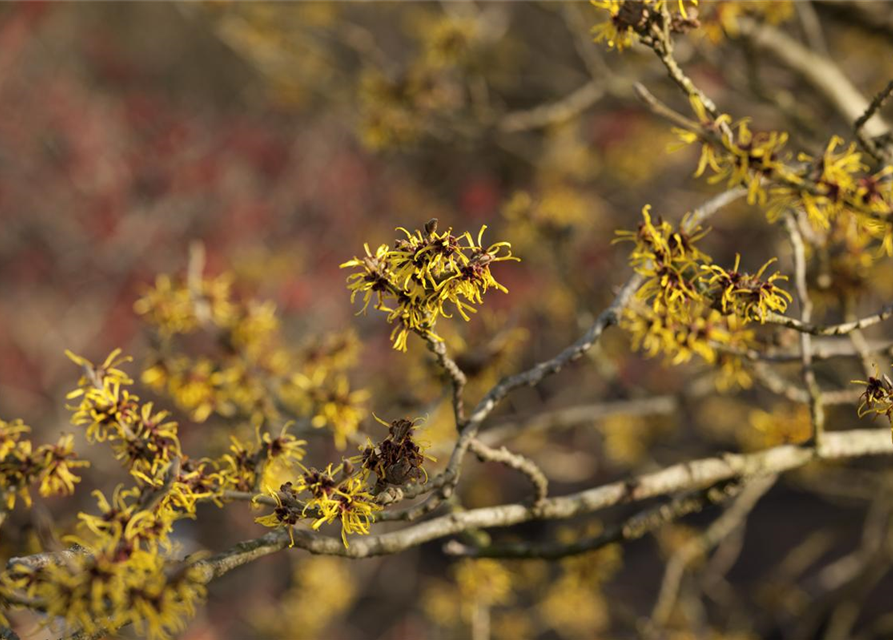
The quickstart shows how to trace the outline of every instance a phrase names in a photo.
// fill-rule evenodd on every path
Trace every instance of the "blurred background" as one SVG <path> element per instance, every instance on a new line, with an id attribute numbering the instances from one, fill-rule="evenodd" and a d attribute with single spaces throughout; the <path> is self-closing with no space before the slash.
<path id="1" fill-rule="evenodd" d="M 676 136 L 633 97 L 634 79 L 683 111 L 685 102 L 650 51 L 617 52 L 592 43 L 588 30 L 604 16 L 586 3 L 26 3 L 0 5 L 0 418 L 23 418 L 41 442 L 71 431 L 65 397 L 79 373 L 63 353 L 66 348 L 97 362 L 117 346 L 135 357 L 132 375 L 151 362 L 153 339 L 133 307 L 160 274 L 185 274 L 193 242 L 204 245 L 206 275 L 232 273 L 236 297 L 273 301 L 287 342 L 311 346 L 332 332 L 355 332 L 361 345 L 351 384 L 370 393 L 367 409 L 387 418 L 428 416 L 421 433 L 441 462 L 448 457 L 453 428 L 435 368 L 418 339 L 406 354 L 392 351 L 382 316 L 355 317 L 339 264 L 396 236 L 394 227 L 419 228 L 432 217 L 462 233 L 488 226 L 484 241 L 509 240 L 522 262 L 496 265 L 494 275 L 511 293 L 493 292 L 468 324 L 455 317 L 442 332 L 472 378 L 472 403 L 501 376 L 553 355 L 583 332 L 628 275 L 628 245 L 611 245 L 615 230 L 635 228 L 644 204 L 672 222 L 722 189 L 692 177 L 698 150 L 666 151 Z M 466 638 L 484 606 L 492 638 L 635 638 L 638 620 L 651 611 L 667 558 L 718 515 L 714 509 L 631 544 L 561 563 L 452 561 L 436 542 L 394 557 L 355 561 L 282 553 L 239 570 L 210 586 L 209 600 L 183 638 Z M 864 555 L 864 532 L 888 519 L 890 476 L 881 460 L 828 469 L 793 472 L 772 489 L 714 562 L 683 583 L 672 638 L 818 637 L 839 603 L 860 600 L 853 632 L 886 636 L 890 559 Z M 625 336 L 615 328 L 584 361 L 539 387 L 515 392 L 495 422 L 517 422 L 560 407 L 661 397 L 669 400 L 645 415 L 577 419 L 560 430 L 514 438 L 511 447 L 534 457 L 550 478 L 553 496 L 722 450 L 750 450 L 804 438 L 806 411 L 754 384 L 717 386 L 713 369 L 697 363 L 674 369 L 632 352 Z M 893 77 L 893 28 L 887 3 L 701 3 L 703 28 L 678 41 L 677 58 L 724 112 L 753 118 L 754 128 L 789 130 L 792 149 L 816 153 L 834 133 L 851 138 L 851 126 L 796 74 L 741 39 L 722 35 L 729 19 L 744 13 L 824 50 L 868 97 Z M 69 531 L 78 511 L 95 508 L 90 490 L 112 488 L 127 477 L 101 446 L 89 447 L 79 433 L 78 451 L 93 462 L 74 498 L 39 501 L 34 511 L 15 510 L 1 533 L 4 557 L 36 545 L 51 521 Z M 779 269 L 790 274 L 790 253 L 784 238 L 759 209 L 739 202 L 716 218 L 703 245 L 719 264 L 731 265 L 738 251 L 747 270 L 779 255 Z M 219 549 L 263 533 L 248 505 L 208 506 L 176 532 L 185 549 Z M 454 509 L 522 500 L 528 488 L 511 470 L 471 461 Z M 190 455 L 218 455 L 241 421 L 214 415 L 200 423 L 168 398 L 139 386 L 136 392 L 175 412 Z M 845 272 L 864 289 L 863 311 L 877 309 L 893 292 L 889 259 Z M 551 539 L 602 526 L 590 520 L 524 526 L 497 538 Z M 822 384 L 842 386 L 863 374 L 854 359 L 818 370 Z M 324 462 L 342 455 L 322 430 L 307 458 Z M 858 428 L 854 405 L 830 412 L 831 429 Z M 818 300 L 820 319 L 840 319 L 837 300 Z M 827 572 L 841 558 L 871 575 Z M 630 512 L 621 507 L 600 516 L 609 522 Z M 361 430 L 378 430 L 368 413 Z M 21 617 L 23 638 L 34 625 Z M 892 337 L 883 326 L 870 337 Z"/>

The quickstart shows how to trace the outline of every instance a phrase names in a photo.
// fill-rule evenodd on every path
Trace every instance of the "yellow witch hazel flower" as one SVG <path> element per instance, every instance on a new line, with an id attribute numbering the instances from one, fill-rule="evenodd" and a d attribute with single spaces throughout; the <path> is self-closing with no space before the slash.
<path id="1" fill-rule="evenodd" d="M 194 477 L 186 481 L 190 471 L 185 466 L 194 464 L 183 455 L 179 439 L 177 423 L 169 419 L 169 412 L 155 411 L 153 403 L 141 403 L 139 398 L 123 387 L 133 382 L 125 373 L 117 369 L 115 365 L 130 359 L 120 357 L 120 350 L 114 350 L 101 366 L 96 366 L 80 356 L 68 353 L 70 359 L 84 368 L 85 374 L 81 378 L 77 389 L 68 394 L 68 398 L 80 400 L 78 405 L 68 407 L 73 411 L 72 424 L 85 428 L 87 440 L 91 442 L 109 441 L 115 456 L 144 487 L 159 486 L 165 484 L 164 473 L 175 461 L 182 459 L 183 465 L 179 478 L 170 489 L 170 495 L 188 494 L 190 498 L 183 505 L 189 505 L 199 484 Z M 204 493 L 204 487 L 198 493 Z"/>
<path id="2" fill-rule="evenodd" d="M 426 445 L 417 442 L 413 435 L 419 421 L 402 418 L 388 423 L 376 417 L 377 421 L 388 427 L 388 435 L 377 443 L 370 443 L 360 448 L 360 453 L 336 466 L 330 464 L 324 469 L 307 468 L 300 464 L 303 440 L 292 443 L 294 461 L 304 471 L 295 481 L 282 484 L 278 491 L 265 487 L 276 503 L 274 511 L 255 520 L 259 524 L 273 528 L 282 527 L 288 530 L 293 546 L 294 542 L 293 528 L 303 519 L 311 518 L 310 528 L 317 530 L 324 524 L 340 520 L 342 541 L 348 547 L 348 534 L 369 534 L 376 512 L 383 508 L 375 502 L 375 497 L 390 486 L 427 482 L 427 473 L 423 467 L 426 460 L 434 461 L 433 457 L 425 453 Z M 231 467 L 245 467 L 252 456 L 244 447 L 236 443 L 232 450 L 234 454 L 226 457 Z M 264 442 L 275 443 L 265 437 Z"/>
<path id="3" fill-rule="evenodd" d="M 680 142 L 670 146 L 671 152 L 692 144 L 701 144 L 701 153 L 694 176 L 701 177 L 709 168 L 712 174 L 708 179 L 710 185 L 725 181 L 728 187 L 744 186 L 748 189 L 747 199 L 749 204 L 767 205 L 768 196 L 765 184 L 768 178 L 799 185 L 801 180 L 784 164 L 789 155 L 784 151 L 789 137 L 786 132 L 772 131 L 752 131 L 747 117 L 734 123 L 729 114 L 720 114 L 714 119 L 708 112 L 700 97 L 693 93 L 690 98 L 691 107 L 700 127 L 696 130 L 673 127 L 673 131 L 678 137 Z"/>
<path id="4" fill-rule="evenodd" d="M 470 619 L 475 608 L 482 605 L 488 607 L 508 603 L 512 597 L 512 575 L 503 563 L 496 560 L 486 559 L 465 559 L 455 565 L 452 572 L 462 600 L 462 615 Z"/>
<path id="5" fill-rule="evenodd" d="M 453 308 L 468 322 L 469 316 L 483 300 L 483 294 L 492 289 L 508 292 L 492 275 L 490 266 L 496 262 L 519 259 L 511 254 L 511 245 L 506 242 L 497 242 L 485 248 L 482 244 L 482 236 L 487 227 L 482 227 L 475 241 L 468 232 L 458 236 L 452 235 L 452 228 L 437 233 L 437 219 L 431 219 L 422 230 L 411 233 L 403 228 L 398 228 L 407 238 L 395 240 L 393 247 L 381 245 L 373 253 L 366 244 L 364 257 L 356 257 L 342 264 L 341 268 L 354 268 L 359 270 L 347 277 L 352 303 L 361 294 L 364 307 L 358 312 L 364 314 L 375 297 L 375 308 L 386 313 L 388 323 L 395 325 L 390 337 L 396 350 L 406 351 L 409 333 L 415 332 L 427 339 L 440 340 L 433 330 L 439 317 L 450 317 Z"/>
<path id="6" fill-rule="evenodd" d="M 706 4 L 704 13 L 698 16 L 700 27 L 699 31 L 708 43 L 717 44 L 728 37 L 737 38 L 740 34 L 740 18 L 745 17 L 752 17 L 761 23 L 776 26 L 791 19 L 796 16 L 795 4 L 793 0 L 775 0 L 768 2 L 761 0 L 735 0 L 737 1 L 713 2 Z"/>
<path id="7" fill-rule="evenodd" d="M 29 433 L 31 429 L 20 420 L 9 422 L 0 419 L 0 507 L 10 511 L 15 505 L 16 498 L 20 497 L 27 507 L 31 505 L 30 484 L 39 483 L 40 496 L 69 495 L 73 493 L 76 485 L 80 480 L 71 470 L 88 466 L 90 462 L 79 460 L 73 450 L 73 437 L 69 435 L 62 435 L 56 445 L 42 445 L 35 448 L 30 440 L 25 440 L 21 437 Z"/>
<path id="8" fill-rule="evenodd" d="M 700 304 L 692 314 L 692 319 L 686 321 L 650 311 L 638 311 L 628 308 L 624 313 L 621 326 L 630 333 L 634 350 L 641 350 L 650 358 L 664 353 L 671 365 L 677 365 L 689 362 L 695 354 L 708 363 L 712 364 L 718 361 L 717 346 L 742 347 L 752 341 L 752 332 L 741 329 L 741 322 L 733 316 L 725 316 L 715 309 L 707 311 Z"/>
<path id="9" fill-rule="evenodd" d="M 772 189 L 767 216 L 770 221 L 775 221 L 792 208 L 803 208 L 809 219 L 817 228 L 828 229 L 832 220 L 848 208 L 848 197 L 855 194 L 859 200 L 858 189 L 864 184 L 857 176 L 868 168 L 861 160 L 861 154 L 856 151 L 856 144 L 852 143 L 840 151 L 836 150 L 845 142 L 839 136 L 832 136 L 822 156 L 817 158 L 801 152 L 797 159 L 807 165 L 799 181 L 803 184 L 782 185 Z M 807 189 L 806 179 L 810 183 Z"/>
<path id="10" fill-rule="evenodd" d="M 414 432 L 420 420 L 399 419 L 389 423 L 382 420 L 373 414 L 375 420 L 388 428 L 388 436 L 377 444 L 370 442 L 361 449 L 361 454 L 350 460 L 361 464 L 364 470 L 374 473 L 377 479 L 376 491 L 386 488 L 389 484 L 397 486 L 412 482 L 427 482 L 428 476 L 424 466 L 426 460 L 436 462 L 436 458 L 424 452 L 429 445 L 415 441 Z"/>
<path id="11" fill-rule="evenodd" d="M 254 519 L 259 524 L 269 527 L 286 527 L 294 545 L 293 528 L 302 518 L 313 517 L 311 527 L 315 530 L 325 524 L 340 520 L 342 541 L 345 547 L 349 547 L 348 534 L 368 534 L 376 511 L 381 510 L 381 506 L 375 503 L 372 494 L 367 491 L 365 473 L 349 474 L 353 469 L 352 465 L 340 465 L 334 469 L 331 464 L 324 470 L 306 469 L 296 485 L 287 482 L 277 491 L 269 491 L 277 503 L 273 513 Z M 303 503 L 297 497 L 306 491 L 311 496 Z"/>
<path id="12" fill-rule="evenodd" d="M 789 135 L 778 131 L 753 132 L 746 118 L 736 122 L 727 114 L 711 117 L 698 95 L 691 95 L 691 108 L 698 121 L 697 126 L 673 129 L 681 141 L 670 150 L 700 143 L 701 154 L 694 176 L 699 177 L 710 169 L 709 183 L 726 182 L 728 187 L 743 186 L 747 188 L 747 203 L 765 206 L 768 220 L 772 223 L 793 210 L 803 210 L 815 228 L 826 230 L 836 218 L 846 212 L 857 215 L 867 233 L 881 242 L 881 251 L 893 256 L 893 229 L 888 214 L 893 204 L 893 186 L 888 178 L 893 167 L 886 167 L 873 175 L 863 175 L 867 168 L 854 143 L 843 147 L 843 139 L 833 136 L 820 157 L 799 153 L 799 166 L 789 165 L 791 154 L 785 150 Z"/>
<path id="13" fill-rule="evenodd" d="M 315 428 L 326 428 L 332 431 L 336 446 L 340 451 L 345 448 L 349 439 L 355 435 L 361 422 L 366 416 L 365 404 L 372 394 L 366 389 L 351 389 L 348 377 L 341 372 L 329 373 L 324 368 L 317 368 L 310 376 L 295 374 L 281 392 L 284 403 L 310 416 L 311 425 Z"/>
<path id="14" fill-rule="evenodd" d="M 763 323 L 769 311 L 784 313 L 792 299 L 791 295 L 773 283 L 778 280 L 787 280 L 788 277 L 776 272 L 763 281 L 762 276 L 768 267 L 778 259 L 774 258 L 765 263 L 756 274 L 739 273 L 740 254 L 736 254 L 736 258 L 733 269 L 728 271 L 716 265 L 705 265 L 701 267 L 707 285 L 718 288 L 721 306 L 723 313 L 732 314 L 747 320 L 756 320 Z"/>
<path id="15" fill-rule="evenodd" d="M 168 537 L 172 529 L 176 514 L 166 509 L 157 509 L 153 511 L 141 509 L 139 503 L 141 492 L 139 488 L 125 489 L 123 485 L 117 485 L 109 501 L 99 490 L 92 493 L 96 500 L 101 513 L 97 515 L 84 513 L 78 515 L 82 529 L 99 539 L 114 541 L 120 553 L 131 552 L 135 549 L 157 551 L 160 545 L 170 551 L 172 545 Z"/>
<path id="16" fill-rule="evenodd" d="M 134 310 L 150 324 L 158 328 L 160 334 L 167 338 L 175 335 L 192 333 L 201 327 L 205 322 L 212 322 L 218 326 L 229 326 L 233 322 L 235 315 L 235 308 L 231 300 L 232 279 L 227 273 L 215 278 L 203 278 L 195 283 L 190 283 L 184 278 L 174 279 L 167 275 L 159 275 L 153 288 L 148 289 L 143 296 L 134 305 Z"/>
<path id="17" fill-rule="evenodd" d="M 138 634 L 154 640 L 167 640 L 182 632 L 189 617 L 195 614 L 196 604 L 203 602 L 205 590 L 201 572 L 191 565 L 170 566 L 164 557 L 153 551 L 132 550 L 122 554 L 113 540 L 105 539 L 88 548 L 90 552 L 63 563 L 49 563 L 38 568 L 15 568 L 28 585 L 27 594 L 46 603 L 46 612 L 50 617 L 59 619 L 91 636 L 101 637 L 108 630 L 133 624 Z"/>
<path id="18" fill-rule="evenodd" d="M 783 444 L 799 444 L 807 441 L 812 433 L 812 425 L 808 408 L 804 404 L 792 407 L 784 406 L 777 407 L 770 412 L 759 409 L 752 410 L 749 415 L 749 422 L 753 428 L 753 432 L 744 432 L 738 436 L 744 445 L 753 450 L 760 450 Z"/>
<path id="19" fill-rule="evenodd" d="M 374 519 L 374 512 L 383 508 L 373 502 L 373 496 L 366 490 L 364 481 L 358 476 L 354 476 L 340 487 L 337 494 L 337 517 L 340 517 L 342 525 L 342 540 L 346 548 L 349 546 L 347 534 L 369 534 L 371 524 Z M 314 527 L 318 526 L 315 521 Z"/>
<path id="20" fill-rule="evenodd" d="M 881 374 L 875 365 L 875 376 L 869 376 L 867 380 L 852 380 L 853 383 L 865 386 L 865 390 L 860 397 L 860 404 L 857 410 L 857 414 L 860 418 L 870 414 L 886 416 L 893 427 L 893 381 L 888 374 Z"/>
<path id="21" fill-rule="evenodd" d="M 678 0 L 674 3 L 667 0 L 591 0 L 592 5 L 609 13 L 609 19 L 592 27 L 594 42 L 606 42 L 609 48 L 616 48 L 620 51 L 631 46 L 637 39 L 640 34 L 644 34 L 655 19 L 665 10 L 677 9 L 679 14 L 683 19 L 687 19 L 689 15 L 685 6 L 685 0 Z M 698 6 L 698 0 L 691 0 L 691 5 Z"/>
<path id="22" fill-rule="evenodd" d="M 645 205 L 642 210 L 643 222 L 639 223 L 636 231 L 618 230 L 614 242 L 633 241 L 636 245 L 631 255 L 630 264 L 638 270 L 647 268 L 649 262 L 676 262 L 689 266 L 697 262 L 710 261 L 708 257 L 697 249 L 695 243 L 706 235 L 707 231 L 698 226 L 690 232 L 683 230 L 688 227 L 688 215 L 684 218 L 678 230 L 658 216 L 656 225 L 652 218 L 650 205 Z"/>
<path id="23" fill-rule="evenodd" d="M 710 258 L 697 249 L 695 243 L 707 233 L 699 227 L 690 232 L 683 230 L 688 226 L 686 218 L 678 230 L 661 218 L 654 222 L 650 213 L 651 205 L 646 205 L 642 210 L 643 220 L 635 231 L 617 230 L 615 242 L 632 241 L 635 245 L 630 257 L 630 263 L 637 272 L 647 278 L 636 296 L 641 300 L 651 300 L 654 312 L 664 311 L 684 316 L 687 305 L 701 298 L 696 285 L 699 264 L 709 262 Z"/>
<path id="24" fill-rule="evenodd" d="M 695 355 L 718 368 L 717 386 L 723 389 L 735 386 L 748 387 L 751 381 L 739 356 L 728 352 L 750 348 L 755 333 L 745 327 L 753 320 L 764 322 L 769 312 L 784 313 L 792 297 L 774 283 L 787 278 L 777 272 L 764 279 L 763 275 L 775 259 L 769 261 L 755 274 L 739 272 L 740 255 L 731 271 L 710 264 L 711 258 L 699 250 L 695 244 L 707 233 L 699 227 L 686 231 L 692 225 L 685 217 L 678 230 L 660 218 L 655 223 L 647 205 L 643 211 L 643 220 L 635 231 L 618 231 L 616 241 L 631 241 L 636 244 L 630 256 L 630 265 L 646 278 L 636 294 L 636 303 L 626 308 L 620 323 L 630 334 L 634 350 L 642 349 L 650 358 L 662 353 L 670 364 L 677 365 L 690 361 Z"/>
<path id="25" fill-rule="evenodd" d="M 35 463 L 40 470 L 39 479 L 39 492 L 41 496 L 58 495 L 70 495 L 74 493 L 75 485 L 81 480 L 71 472 L 73 468 L 89 466 L 89 461 L 75 460 L 73 437 L 70 433 L 61 437 L 56 445 L 46 445 L 39 447 L 35 453 Z"/>

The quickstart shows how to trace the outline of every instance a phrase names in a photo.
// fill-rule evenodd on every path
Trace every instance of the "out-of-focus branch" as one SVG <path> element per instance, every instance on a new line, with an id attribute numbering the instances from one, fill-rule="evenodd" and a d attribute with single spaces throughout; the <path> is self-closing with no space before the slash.
<path id="1" fill-rule="evenodd" d="M 728 510 L 708 527 L 706 531 L 680 548 L 669 560 L 656 604 L 652 612 L 650 623 L 656 630 L 664 627 L 671 614 L 675 604 L 680 584 L 687 566 L 698 557 L 705 554 L 736 529 L 743 524 L 758 502 L 771 488 L 777 479 L 775 474 L 753 479 L 742 492 L 740 496 Z"/>
<path id="2" fill-rule="evenodd" d="M 826 360 L 836 358 L 869 357 L 873 354 L 891 354 L 893 350 L 893 342 L 885 340 L 868 340 L 863 337 L 863 342 L 858 347 L 851 341 L 833 339 L 820 342 L 816 340 L 812 341 L 812 355 L 813 361 Z M 721 343 L 712 343 L 711 346 L 718 351 L 743 358 L 752 362 L 785 363 L 800 361 L 802 355 L 786 350 L 768 348 L 764 350 L 758 349 L 737 349 Z M 858 329 L 854 330 L 846 336 L 851 339 Z M 848 322 L 855 322 L 855 318 L 847 318 Z"/>
<path id="3" fill-rule="evenodd" d="M 0 626 L 0 639 L 5 640 L 20 640 L 20 638 L 11 628 L 1 625 Z"/>
<path id="4" fill-rule="evenodd" d="M 860 329 L 855 329 L 848 334 L 849 342 L 854 350 L 858 355 L 863 372 L 866 376 L 866 380 L 874 374 L 873 366 L 872 351 L 871 347 L 863 333 Z M 855 304 L 854 296 L 850 295 L 845 295 L 842 303 L 846 321 L 856 321 L 857 319 L 854 312 Z"/>
<path id="5" fill-rule="evenodd" d="M 824 427 L 824 412 L 822 402 L 822 394 L 817 382 L 813 366 L 812 355 L 811 334 L 804 332 L 800 332 L 800 343 L 803 379 L 809 398 L 810 413 L 813 425 L 813 444 L 818 445 L 823 435 Z M 813 307 L 807 284 L 805 248 L 804 241 L 794 216 L 789 214 L 785 220 L 793 251 L 794 263 L 794 277 L 796 293 L 800 307 L 801 322 L 810 323 Z"/>
<path id="6" fill-rule="evenodd" d="M 808 390 L 798 386 L 782 377 L 779 373 L 765 363 L 761 362 L 755 362 L 752 371 L 757 381 L 771 392 L 784 397 L 793 402 L 807 404 L 811 403 L 811 396 Z M 858 389 L 845 389 L 821 390 L 819 402 L 824 406 L 853 403 L 857 401 L 860 394 Z"/>
<path id="7" fill-rule="evenodd" d="M 450 379 L 452 391 L 452 402 L 457 429 L 461 431 L 464 427 L 465 417 L 463 394 L 464 388 L 467 382 L 467 378 L 465 374 L 452 358 L 447 354 L 446 345 L 442 340 L 436 340 L 427 335 L 426 339 L 429 349 L 434 353 L 438 363 Z"/>
<path id="8" fill-rule="evenodd" d="M 829 55 L 827 45 L 819 18 L 811 0 L 804 1 L 795 3 L 797 13 L 807 41 L 812 50 L 826 57 Z"/>
<path id="9" fill-rule="evenodd" d="M 887 495 L 881 492 L 876 497 L 868 511 L 863 527 L 861 544 L 854 551 L 834 561 L 822 569 L 814 579 L 808 604 L 799 611 L 797 627 L 790 636 L 796 640 L 818 637 L 823 626 L 825 631 L 822 637 L 828 640 L 841 640 L 852 637 L 851 630 L 865 598 L 889 570 L 891 561 L 890 519 L 891 511 Z"/>
<path id="10" fill-rule="evenodd" d="M 576 52 L 584 63 L 592 79 L 615 77 L 614 72 L 606 62 L 599 48 L 593 47 L 590 32 L 591 22 L 584 14 L 578 3 L 561 3 L 561 14 L 569 32 L 573 38 Z"/>
<path id="11" fill-rule="evenodd" d="M 565 429 L 582 424 L 588 424 L 616 415 L 632 416 L 661 415 L 671 414 L 681 406 L 680 397 L 668 394 L 637 399 L 620 400 L 572 406 L 544 412 L 525 418 L 519 418 L 497 424 L 483 431 L 477 439 L 486 444 L 492 444 L 508 440 L 518 435 L 523 434 Z"/>
<path id="12" fill-rule="evenodd" d="M 824 0 L 816 5 L 821 12 L 831 15 L 835 21 L 844 22 L 855 25 L 870 33 L 888 39 L 893 37 L 893 17 L 887 9 L 885 4 L 871 2 L 867 3 L 848 0 Z M 881 10 L 876 10 L 879 6 Z"/>
<path id="13" fill-rule="evenodd" d="M 636 96 L 655 114 L 688 131 L 698 132 L 702 129 L 698 123 L 684 116 L 678 112 L 672 109 L 656 98 L 643 84 L 636 82 L 633 86 Z"/>
<path id="14" fill-rule="evenodd" d="M 813 86 L 838 112 L 847 122 L 854 122 L 864 114 L 869 107 L 869 103 L 851 81 L 831 59 L 810 50 L 797 41 L 778 29 L 746 17 L 742 17 L 737 21 L 741 35 L 758 48 L 771 54 Z M 864 124 L 866 133 L 871 136 L 880 136 L 890 131 L 890 127 L 878 117 Z"/>
<path id="15" fill-rule="evenodd" d="M 593 80 L 588 82 L 562 99 L 526 110 L 508 113 L 499 120 L 498 127 L 503 132 L 512 133 L 545 127 L 566 121 L 578 115 L 599 101 L 607 93 L 603 83 Z"/>

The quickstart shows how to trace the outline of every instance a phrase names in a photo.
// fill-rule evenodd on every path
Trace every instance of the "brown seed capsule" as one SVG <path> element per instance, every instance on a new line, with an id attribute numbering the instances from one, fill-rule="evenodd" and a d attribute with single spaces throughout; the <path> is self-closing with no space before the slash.
<path id="1" fill-rule="evenodd" d="M 430 236 L 434 235 L 436 233 L 438 225 L 438 218 L 433 218 L 426 222 L 424 228 L 426 233 Z"/>

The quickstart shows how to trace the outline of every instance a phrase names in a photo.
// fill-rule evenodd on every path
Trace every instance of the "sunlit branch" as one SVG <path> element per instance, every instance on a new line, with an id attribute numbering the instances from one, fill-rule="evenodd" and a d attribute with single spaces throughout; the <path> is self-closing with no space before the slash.
<path id="1" fill-rule="evenodd" d="M 766 317 L 766 323 L 777 324 L 800 332 L 818 336 L 838 336 L 845 335 L 854 330 L 867 328 L 893 317 L 893 303 L 886 305 L 874 314 L 854 321 L 831 325 L 820 325 L 780 315 L 770 311 Z"/>
<path id="2" fill-rule="evenodd" d="M 594 551 L 610 544 L 636 540 L 667 524 L 736 496 L 742 487 L 738 481 L 729 481 L 701 490 L 682 495 L 668 502 L 640 512 L 607 529 L 598 535 L 569 543 L 548 542 L 544 543 L 516 543 L 496 544 L 483 547 L 470 546 L 453 539 L 443 547 L 448 555 L 478 557 L 553 560 Z"/>
<path id="3" fill-rule="evenodd" d="M 548 480 L 543 472 L 534 461 L 520 454 L 509 451 L 505 446 L 498 449 L 490 447 L 476 438 L 470 445 L 470 450 L 482 461 L 496 462 L 505 465 L 522 473 L 528 478 L 534 489 L 534 506 L 540 505 L 546 497 L 548 492 Z"/>
<path id="4" fill-rule="evenodd" d="M 349 547 L 345 548 L 338 539 L 312 531 L 294 530 L 294 545 L 312 553 L 358 558 L 397 553 L 406 549 L 472 529 L 508 527 L 533 520 L 560 520 L 598 511 L 612 506 L 710 486 L 728 480 L 751 476 L 778 474 L 802 467 L 816 460 L 843 460 L 893 454 L 893 443 L 886 429 L 868 429 L 826 433 L 820 448 L 785 445 L 750 454 L 729 453 L 673 465 L 656 472 L 559 497 L 548 498 L 536 509 L 524 504 L 509 504 L 451 513 L 392 532 L 352 539 Z M 208 576 L 215 577 L 262 556 L 284 549 L 290 545 L 288 532 L 275 530 L 260 538 L 246 542 L 201 563 Z"/>

